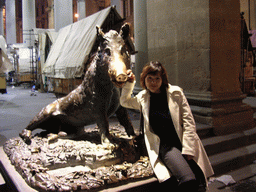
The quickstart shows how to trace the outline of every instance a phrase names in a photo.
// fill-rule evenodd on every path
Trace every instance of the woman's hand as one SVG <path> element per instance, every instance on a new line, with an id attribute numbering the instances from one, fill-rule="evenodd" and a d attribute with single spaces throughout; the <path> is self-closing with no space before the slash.
<path id="1" fill-rule="evenodd" d="M 135 80 L 135 76 L 132 71 L 133 70 L 128 69 L 130 70 L 127 70 L 128 80 L 126 81 L 133 83 Z"/>

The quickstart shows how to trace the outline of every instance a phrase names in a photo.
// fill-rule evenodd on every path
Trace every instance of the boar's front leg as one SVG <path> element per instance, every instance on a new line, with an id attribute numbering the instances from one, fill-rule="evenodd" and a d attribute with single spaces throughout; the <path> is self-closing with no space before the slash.
<path id="1" fill-rule="evenodd" d="M 21 133 L 19 133 L 19 135 L 23 140 L 26 144 L 30 145 L 31 143 L 32 131 L 27 129 L 23 129 Z"/>
<path id="2" fill-rule="evenodd" d="M 109 137 L 110 138 L 109 128 L 109 124 L 106 112 L 105 114 L 101 114 L 99 117 L 98 119 L 97 117 L 97 124 L 100 131 L 101 141 L 102 144 L 106 143 L 110 143 Z"/>
<path id="3" fill-rule="evenodd" d="M 118 111 L 117 109 L 116 114 L 117 118 L 122 126 L 124 126 L 125 129 L 128 136 L 135 136 L 135 134 L 134 129 L 129 116 L 127 111 L 128 110 L 121 106 L 119 106 Z"/>

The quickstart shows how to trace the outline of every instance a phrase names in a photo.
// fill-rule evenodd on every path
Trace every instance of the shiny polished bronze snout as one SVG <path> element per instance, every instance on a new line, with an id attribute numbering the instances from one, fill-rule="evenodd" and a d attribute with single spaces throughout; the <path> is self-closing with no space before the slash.
<path id="1" fill-rule="evenodd" d="M 128 78 L 127 74 L 121 73 L 123 74 L 120 74 L 116 77 L 116 81 L 119 82 L 126 82 Z"/>

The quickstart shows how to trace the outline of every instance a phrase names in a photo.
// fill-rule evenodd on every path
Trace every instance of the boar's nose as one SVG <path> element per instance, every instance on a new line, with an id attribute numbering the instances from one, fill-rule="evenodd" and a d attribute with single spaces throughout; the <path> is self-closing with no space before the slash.
<path id="1" fill-rule="evenodd" d="M 119 82 L 123 82 L 127 81 L 128 77 L 126 74 L 120 74 L 116 77 L 116 81 Z"/>

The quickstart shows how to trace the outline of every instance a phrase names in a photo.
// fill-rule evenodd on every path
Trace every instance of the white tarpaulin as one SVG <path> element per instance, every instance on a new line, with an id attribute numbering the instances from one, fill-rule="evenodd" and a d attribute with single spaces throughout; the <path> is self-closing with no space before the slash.
<path id="1" fill-rule="evenodd" d="M 40 55 L 41 69 L 40 71 L 42 76 L 41 81 L 42 79 L 43 84 L 45 84 L 45 74 L 43 73 L 42 72 L 45 65 L 45 62 L 48 55 L 47 56 L 47 51 L 46 49 L 50 50 L 52 44 L 54 44 L 57 38 L 58 32 L 52 32 L 48 31 L 48 32 L 40 34 L 39 35 L 39 43 Z M 47 41 L 47 37 L 49 37 L 50 41 L 50 42 Z"/>
<path id="2" fill-rule="evenodd" d="M 43 71 L 44 74 L 49 77 L 62 78 L 68 78 L 81 77 L 84 70 L 84 64 L 87 60 L 90 52 L 93 46 L 96 39 L 96 25 L 101 26 L 104 22 L 111 10 L 111 6 L 107 8 L 90 16 L 89 16 L 84 19 L 60 29 L 58 36 L 50 51 L 49 55 L 46 61 Z"/>
<path id="3" fill-rule="evenodd" d="M 31 61 L 30 57 L 32 53 L 31 52 L 35 50 L 32 50 L 26 47 L 21 46 L 17 52 L 18 52 L 19 58 L 19 73 L 29 73 L 31 71 L 30 66 L 30 59 Z"/>
<path id="4" fill-rule="evenodd" d="M 34 61 L 39 58 L 36 58 L 35 47 L 33 47 L 33 49 L 28 48 L 26 44 L 14 44 L 13 43 L 12 48 L 16 48 L 18 49 L 17 52 L 19 56 L 19 69 L 18 73 L 30 73 L 31 71 L 31 66 L 32 54 L 34 57 Z M 55 29 L 42 29 L 34 28 L 32 33 L 31 34 L 33 37 L 33 39 L 39 41 L 39 55 L 42 59 L 41 60 L 41 64 L 42 66 L 44 65 L 45 49 L 44 51 L 46 44 L 46 36 L 47 34 L 53 44 L 55 42 L 57 34 L 58 33 L 53 30 Z M 33 50 L 33 55 L 32 53 Z M 43 64 L 42 62 L 43 60 Z"/>
<path id="5" fill-rule="evenodd" d="M 30 59 L 31 61 L 30 57 L 32 53 L 31 54 L 32 50 L 33 49 L 30 49 L 23 44 L 12 44 L 12 49 L 16 48 L 17 49 L 17 53 L 19 56 L 18 63 L 19 67 L 19 71 L 16 72 L 20 73 L 29 73 L 31 71 L 30 66 Z"/>
<path id="6" fill-rule="evenodd" d="M 0 56 L 1 54 L 0 63 L 0 73 L 7 73 L 11 71 L 14 71 L 13 65 L 12 64 L 8 58 L 7 56 L 6 43 L 5 39 L 1 34 L 0 37 L 0 46 L 1 52 Z"/>
<path id="7" fill-rule="evenodd" d="M 39 41 L 39 35 L 42 34 L 46 34 L 53 35 L 58 33 L 54 31 L 56 30 L 54 29 L 45 29 L 37 28 L 33 28 L 33 33 L 35 40 Z M 57 38 L 52 38 L 51 41 L 55 41 L 53 40 Z"/>
<path id="8" fill-rule="evenodd" d="M 46 49 L 50 49 L 51 45 L 55 42 L 57 38 L 58 32 L 54 32 L 56 31 L 53 29 L 41 29 L 35 28 L 34 31 L 36 40 L 39 42 L 39 58 L 38 58 L 40 61 L 40 71 L 37 72 L 42 76 L 41 81 L 42 79 L 44 85 L 45 81 L 45 76 L 42 72 L 45 65 L 45 61 L 47 56 Z M 50 42 L 46 40 L 49 38 Z"/>

